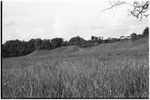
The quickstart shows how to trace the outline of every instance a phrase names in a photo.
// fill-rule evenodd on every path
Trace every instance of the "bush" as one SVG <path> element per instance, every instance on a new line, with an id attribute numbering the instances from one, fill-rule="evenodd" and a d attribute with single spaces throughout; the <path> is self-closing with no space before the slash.
<path id="1" fill-rule="evenodd" d="M 146 37 L 150 36 L 149 35 L 149 27 L 146 27 L 143 32 L 143 36 Z"/>
<path id="2" fill-rule="evenodd" d="M 133 41 L 137 39 L 138 37 L 136 33 L 133 33 L 129 36 L 131 36 L 131 38 Z"/>

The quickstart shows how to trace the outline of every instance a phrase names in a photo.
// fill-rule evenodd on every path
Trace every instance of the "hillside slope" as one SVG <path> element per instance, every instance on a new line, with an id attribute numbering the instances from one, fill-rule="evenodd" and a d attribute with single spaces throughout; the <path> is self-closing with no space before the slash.
<path id="1" fill-rule="evenodd" d="M 105 52 L 109 51 L 108 52 L 112 51 L 123 50 L 141 50 L 145 49 L 143 50 L 148 50 L 149 47 L 148 42 L 148 38 L 141 38 L 139 39 L 138 39 L 134 41 L 130 40 L 126 40 L 112 43 L 107 43 L 98 45 L 98 46 L 83 50 L 78 52 L 79 54 L 83 54 L 87 53 L 85 54 L 89 53 L 100 52 Z"/>
<path id="2" fill-rule="evenodd" d="M 37 50 L 27 56 L 44 56 L 57 55 L 63 55 L 61 54 L 65 55 L 63 54 L 68 54 L 76 52 L 80 50 L 82 48 L 80 48 L 76 46 L 65 46 L 67 47 L 62 47 L 51 50 Z"/>
<path id="3" fill-rule="evenodd" d="M 51 50 L 37 50 L 27 56 L 33 57 L 31 56 L 50 56 L 54 55 L 52 56 L 59 55 L 67 55 L 71 54 L 76 55 L 89 54 L 96 53 L 111 52 L 126 50 L 148 50 L 149 46 L 148 48 L 148 38 L 141 38 L 134 41 L 130 40 L 118 41 L 120 42 L 109 43 L 101 44 L 95 47 L 87 48 L 80 48 L 76 46 L 70 46 L 62 47 Z"/>
<path id="4" fill-rule="evenodd" d="M 149 74 L 148 39 L 146 38 L 142 38 L 135 41 L 128 40 L 124 41 L 117 42 L 104 44 L 101 44 L 95 47 L 81 49 L 81 48 L 74 46 L 61 47 L 56 49 L 50 50 L 38 50 L 34 52 L 27 56 L 7 58 L 2 59 L 2 94 L 4 98 L 65 98 L 106 98 L 110 99 L 110 97 L 114 99 L 123 98 L 149 98 Z"/>

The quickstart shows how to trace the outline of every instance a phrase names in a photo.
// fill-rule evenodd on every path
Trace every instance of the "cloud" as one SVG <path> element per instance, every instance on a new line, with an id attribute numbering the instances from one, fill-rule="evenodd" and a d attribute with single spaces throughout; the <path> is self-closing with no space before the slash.
<path id="1" fill-rule="evenodd" d="M 7 27 L 12 26 L 10 27 L 17 26 L 19 25 L 19 23 L 12 21 L 4 23 L 4 26 Z"/>

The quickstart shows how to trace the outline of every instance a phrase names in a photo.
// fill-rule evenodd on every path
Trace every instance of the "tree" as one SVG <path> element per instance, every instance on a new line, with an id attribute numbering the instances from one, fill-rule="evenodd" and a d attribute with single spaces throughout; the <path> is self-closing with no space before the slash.
<path id="1" fill-rule="evenodd" d="M 123 36 L 119 36 L 121 37 L 118 39 L 123 40 L 127 37 Z"/>
<path id="2" fill-rule="evenodd" d="M 41 49 L 42 47 L 42 49 L 46 49 L 50 50 L 51 48 L 51 44 L 50 40 L 45 40 L 47 39 L 43 40 L 42 45 Z"/>
<path id="3" fill-rule="evenodd" d="M 63 39 L 61 38 L 55 38 L 51 40 L 52 49 L 56 48 L 61 47 L 63 43 Z"/>
<path id="4" fill-rule="evenodd" d="M 105 38 L 104 43 L 108 43 L 120 41 L 120 39 L 110 37 L 106 39 Z"/>
<path id="5" fill-rule="evenodd" d="M 63 46 L 68 46 L 68 41 L 64 41 L 62 45 Z"/>
<path id="6" fill-rule="evenodd" d="M 100 43 L 98 44 L 103 43 L 103 39 L 105 39 L 101 36 L 98 37 L 98 43 Z"/>
<path id="7" fill-rule="evenodd" d="M 130 33 L 131 38 L 133 41 L 137 39 L 138 37 L 136 33 L 132 33 L 131 35 Z"/>
<path id="8" fill-rule="evenodd" d="M 35 39 L 34 46 L 35 51 L 36 50 L 41 49 L 42 44 L 42 40 L 40 39 Z"/>
<path id="9" fill-rule="evenodd" d="M 142 34 L 138 34 L 137 37 L 138 38 L 142 38 L 144 36 Z"/>
<path id="10" fill-rule="evenodd" d="M 84 46 L 85 42 L 86 41 L 82 38 L 78 36 L 74 37 L 69 40 L 69 45 L 74 46 L 72 45 L 76 46 L 80 46 L 80 47 Z"/>
<path id="11" fill-rule="evenodd" d="M 91 40 L 95 42 L 96 41 L 98 41 L 98 37 L 94 36 L 91 36 Z"/>
<path id="12" fill-rule="evenodd" d="M 35 49 L 34 42 L 35 44 L 35 39 L 32 39 L 28 41 L 27 44 L 28 48 L 30 52 L 33 52 Z"/>
<path id="13" fill-rule="evenodd" d="M 2 50 L 3 50 L 5 54 L 2 56 L 6 57 L 5 56 L 9 57 L 18 56 L 18 51 L 20 51 L 16 49 L 18 49 L 18 46 L 21 42 L 18 40 L 9 40 L 11 41 L 7 41 L 3 46 Z"/>
<path id="14" fill-rule="evenodd" d="M 4 45 L 2 45 L 2 57 L 4 58 L 9 56 L 8 50 L 5 48 L 4 49 Z"/>
<path id="15" fill-rule="evenodd" d="M 98 44 L 98 37 L 94 36 L 91 36 L 91 45 L 93 46 Z"/>
<path id="16" fill-rule="evenodd" d="M 94 41 L 98 40 L 99 39 L 95 36 L 91 36 L 91 40 Z"/>
<path id="17" fill-rule="evenodd" d="M 143 32 L 143 36 L 146 37 L 150 36 L 149 35 L 149 27 L 146 27 Z"/>
<path id="18" fill-rule="evenodd" d="M 143 2 L 136 1 L 132 4 L 127 2 L 121 1 L 115 1 L 117 2 L 113 1 L 115 2 L 109 2 L 111 6 L 111 7 L 108 8 L 103 10 L 103 11 L 111 9 L 120 5 L 126 4 L 132 6 L 133 7 L 132 11 L 131 9 L 129 10 L 131 14 L 132 15 L 138 19 L 140 19 L 140 20 L 144 17 L 148 17 L 149 16 L 148 12 L 149 8 L 149 1 L 141 1 Z"/>
<path id="19" fill-rule="evenodd" d="M 26 55 L 30 53 L 30 50 L 26 47 L 28 46 L 23 46 L 21 50 L 19 52 L 18 56 L 21 56 Z"/>

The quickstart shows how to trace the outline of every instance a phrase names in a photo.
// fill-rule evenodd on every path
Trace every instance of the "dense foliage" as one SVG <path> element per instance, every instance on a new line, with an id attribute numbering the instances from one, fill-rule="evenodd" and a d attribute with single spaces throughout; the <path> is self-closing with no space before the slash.
<path id="1" fill-rule="evenodd" d="M 39 39 L 32 39 L 28 41 L 12 40 L 5 42 L 6 43 L 2 45 L 2 56 L 3 58 L 8 57 L 14 57 L 26 55 L 36 50 L 45 49 L 49 50 L 57 48 L 63 46 L 78 46 L 83 48 L 88 47 L 95 46 L 102 43 L 107 43 L 116 42 L 118 41 L 130 39 L 133 40 L 133 41 L 142 37 L 148 37 L 149 31 L 149 27 L 146 27 L 143 32 L 144 33 L 137 35 L 136 33 L 132 33 L 130 36 L 124 37 L 126 36 L 122 36 L 119 38 L 114 38 L 108 37 L 110 38 L 105 39 L 102 37 L 91 36 L 91 40 L 85 40 L 82 38 L 78 36 L 72 38 L 68 41 L 64 41 L 64 39 L 60 38 L 56 38 L 49 40 L 51 39 L 46 39 L 42 40 L 38 38 Z"/>

